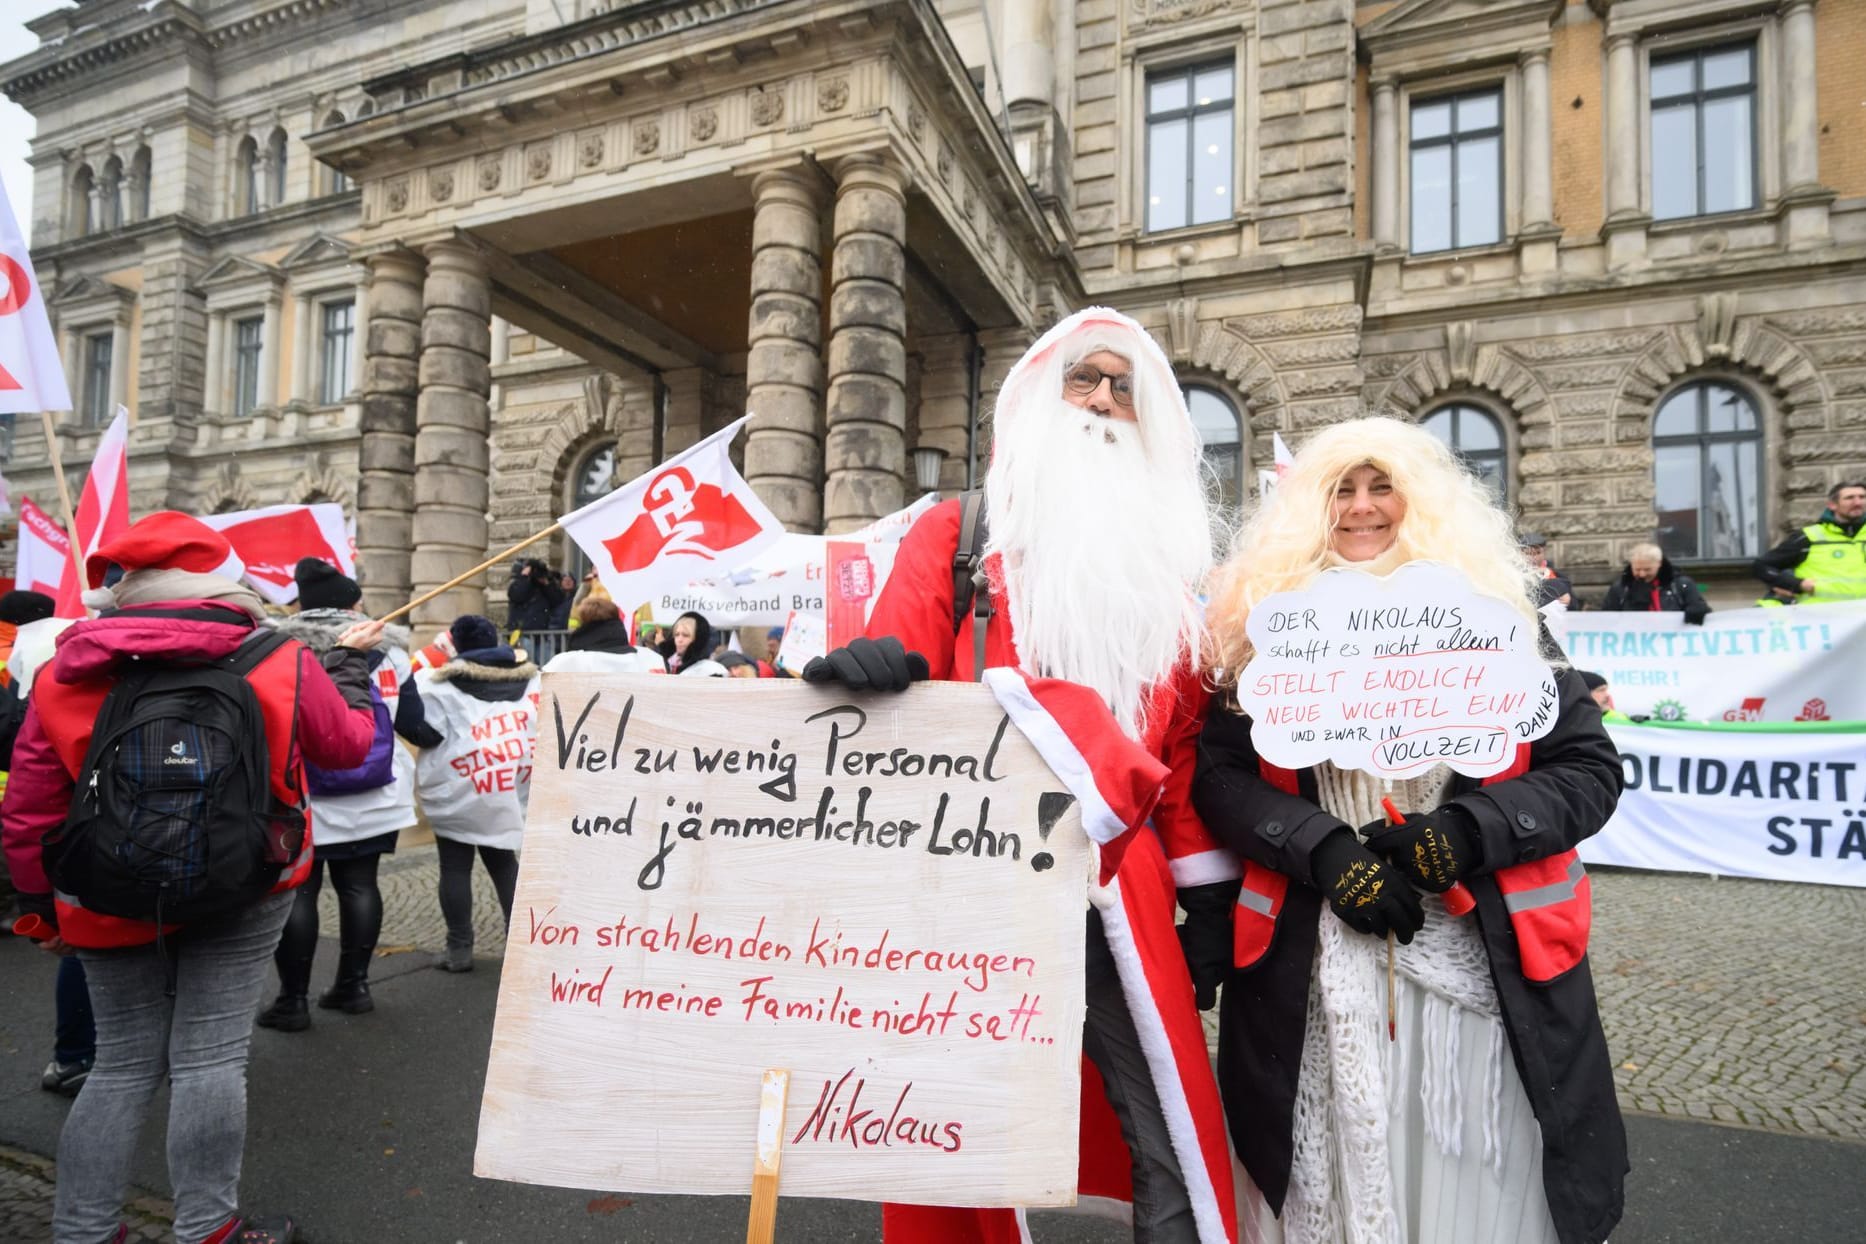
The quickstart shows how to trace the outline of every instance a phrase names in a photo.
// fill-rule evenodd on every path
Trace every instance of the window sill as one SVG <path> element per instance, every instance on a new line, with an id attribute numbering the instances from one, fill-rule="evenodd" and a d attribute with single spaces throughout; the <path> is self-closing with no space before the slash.
<path id="1" fill-rule="evenodd" d="M 1183 226 L 1151 232 L 1140 229 L 1130 229 L 1122 235 L 1121 240 L 1139 245 L 1168 244 L 1215 236 L 1221 236 L 1230 231 L 1234 231 L 1253 218 L 1248 214 L 1239 213 L 1223 220 Z"/>
<path id="2" fill-rule="evenodd" d="M 1649 233 L 1661 235 L 1688 233 L 1698 229 L 1720 229 L 1735 225 L 1765 225 L 1773 223 L 1777 215 L 1775 207 L 1769 205 L 1744 210 L 1712 214 L 1651 220 L 1648 226 Z"/>
<path id="3" fill-rule="evenodd" d="M 1518 245 L 1516 239 L 1505 239 L 1498 242 L 1462 248 L 1427 252 L 1399 252 L 1398 256 L 1406 267 L 1419 266 L 1432 263 L 1452 262 L 1511 255 L 1516 251 Z"/>

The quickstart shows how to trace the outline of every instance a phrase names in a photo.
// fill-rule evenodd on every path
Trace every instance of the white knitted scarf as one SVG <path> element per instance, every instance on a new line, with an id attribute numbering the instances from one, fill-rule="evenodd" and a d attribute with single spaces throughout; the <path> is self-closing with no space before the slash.
<path id="1" fill-rule="evenodd" d="M 1322 905 L 1294 1118 L 1294 1151 L 1289 1189 L 1281 1219 L 1287 1244 L 1400 1244 L 1402 1236 L 1389 1161 L 1388 1118 L 1400 1108 L 1383 1003 L 1386 942 L 1354 931 Z M 1448 919 L 1440 899 L 1425 897 L 1426 923 L 1410 945 L 1398 947 L 1396 971 L 1427 993 L 1421 1093 L 1427 1132 L 1445 1153 L 1458 1154 L 1464 1090 L 1457 1073 L 1459 1011 L 1474 1011 L 1492 1018 L 1490 1065 L 1485 1087 L 1491 1105 L 1485 1120 L 1486 1160 L 1500 1161 L 1496 1141 L 1502 1029 L 1484 950 L 1473 921 Z M 1382 780 L 1325 763 L 1316 769 L 1319 804 L 1328 812 L 1355 827 L 1381 820 Z M 1436 808 L 1450 779 L 1449 771 L 1441 767 L 1390 788 L 1396 804 L 1407 810 Z"/>

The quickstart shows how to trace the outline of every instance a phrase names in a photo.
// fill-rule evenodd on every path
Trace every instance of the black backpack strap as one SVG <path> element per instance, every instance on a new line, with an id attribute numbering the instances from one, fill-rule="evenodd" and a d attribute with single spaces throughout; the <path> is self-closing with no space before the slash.
<path id="1" fill-rule="evenodd" d="M 988 539 L 988 524 L 983 490 L 975 489 L 962 494 L 960 530 L 953 561 L 953 624 L 955 637 L 960 633 L 968 611 L 974 616 L 974 680 L 981 679 L 985 665 L 985 640 L 992 609 L 989 589 L 983 567 L 984 552 Z"/>
<path id="2" fill-rule="evenodd" d="M 242 677 L 248 676 L 265 660 L 280 648 L 291 641 L 289 636 L 272 627 L 258 627 L 244 639 L 227 660 L 228 669 Z"/>

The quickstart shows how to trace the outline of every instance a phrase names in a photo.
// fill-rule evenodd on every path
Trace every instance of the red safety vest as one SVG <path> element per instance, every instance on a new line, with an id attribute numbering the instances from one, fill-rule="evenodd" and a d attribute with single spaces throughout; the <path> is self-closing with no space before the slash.
<path id="1" fill-rule="evenodd" d="M 1544 859 L 1507 866 L 1493 872 L 1516 935 L 1523 974 L 1530 982 L 1547 983 L 1575 966 L 1585 955 L 1591 919 L 1591 886 L 1577 852 L 1572 849 Z M 1234 962 L 1239 968 L 1254 965 L 1270 948 L 1289 884 L 1287 875 L 1246 859 L 1234 922 Z M 1288 794 L 1300 794 L 1297 773 L 1259 760 L 1264 778 Z M 1520 744 L 1510 767 L 1483 780 L 1485 785 L 1516 777 L 1529 770 L 1529 744 Z"/>

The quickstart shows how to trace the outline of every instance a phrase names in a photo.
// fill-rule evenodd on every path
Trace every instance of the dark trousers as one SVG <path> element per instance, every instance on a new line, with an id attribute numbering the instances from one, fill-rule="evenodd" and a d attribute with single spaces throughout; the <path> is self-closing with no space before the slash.
<path id="1" fill-rule="evenodd" d="M 1137 1244 L 1198 1244 L 1198 1231 L 1183 1172 L 1174 1152 L 1159 1097 L 1105 936 L 1099 912 L 1089 911 L 1085 963 L 1085 1017 L 1083 1050 L 1102 1076 L 1106 1094 L 1118 1120 L 1132 1159 L 1134 1235 Z"/>
<path id="2" fill-rule="evenodd" d="M 304 996 L 308 991 L 319 931 L 319 899 L 324 871 L 327 867 L 338 902 L 340 944 L 344 962 L 365 969 L 378 941 L 382 919 L 382 902 L 377 876 L 380 853 L 345 859 L 316 860 L 307 881 L 298 889 L 275 958 L 283 996 Z"/>
<path id="3" fill-rule="evenodd" d="M 94 1060 L 96 1043 L 92 1005 L 82 960 L 77 955 L 67 955 L 59 959 L 55 985 L 55 1059 L 60 1065 L 89 1064 Z"/>
<path id="4" fill-rule="evenodd" d="M 517 851 L 457 842 L 443 837 L 436 839 L 440 865 L 439 900 L 447 930 L 447 945 L 454 949 L 471 948 L 474 942 L 471 879 L 475 851 L 491 878 L 508 928 L 510 920 L 518 868 Z"/>

